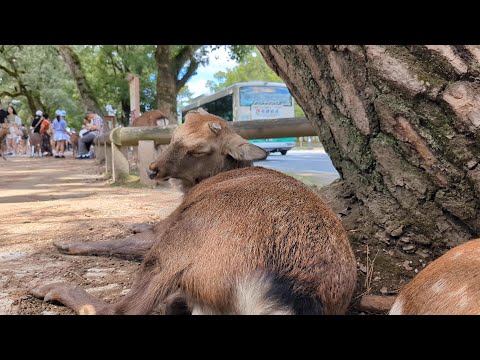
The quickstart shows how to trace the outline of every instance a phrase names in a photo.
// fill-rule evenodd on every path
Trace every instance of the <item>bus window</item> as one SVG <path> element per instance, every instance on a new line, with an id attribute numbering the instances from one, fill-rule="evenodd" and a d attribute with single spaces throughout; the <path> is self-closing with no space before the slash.
<path id="1" fill-rule="evenodd" d="M 227 121 L 233 121 L 233 95 L 231 94 L 226 96 L 225 96 L 216 100 L 206 103 L 200 106 L 201 107 L 208 112 L 224 119 Z M 184 111 L 182 114 L 182 123 L 185 122 L 185 116 L 188 111 Z M 189 109 L 192 110 L 194 109 Z"/>
<path id="2" fill-rule="evenodd" d="M 231 94 L 213 101 L 202 106 L 206 111 L 210 113 L 220 117 L 228 121 L 233 121 L 233 95 Z"/>
<path id="3" fill-rule="evenodd" d="M 256 86 L 245 86 L 240 88 L 240 106 L 265 105 L 275 105 L 292 106 L 292 97 L 289 92 L 288 88 L 278 87 Z"/>

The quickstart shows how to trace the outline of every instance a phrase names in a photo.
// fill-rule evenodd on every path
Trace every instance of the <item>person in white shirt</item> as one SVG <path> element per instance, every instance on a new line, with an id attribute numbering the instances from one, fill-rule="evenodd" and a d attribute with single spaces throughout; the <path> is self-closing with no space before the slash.
<path id="1" fill-rule="evenodd" d="M 22 124 L 21 119 L 17 114 L 15 110 L 12 106 L 8 106 L 7 110 L 6 123 L 10 124 L 9 133 L 6 137 L 7 141 L 7 147 L 11 149 L 7 154 L 15 156 L 17 152 L 17 148 L 18 142 L 21 137 L 23 133 L 20 129 Z"/>

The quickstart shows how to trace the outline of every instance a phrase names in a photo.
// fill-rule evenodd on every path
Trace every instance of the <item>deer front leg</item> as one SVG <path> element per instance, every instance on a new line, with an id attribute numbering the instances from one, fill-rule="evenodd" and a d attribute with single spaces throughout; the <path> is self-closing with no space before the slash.
<path id="1" fill-rule="evenodd" d="M 2 157 L 5 161 L 6 159 L 5 155 L 6 149 L 5 139 L 2 139 L 0 143 L 0 150 L 2 154 Z"/>
<path id="2" fill-rule="evenodd" d="M 114 304 L 107 303 L 94 297 L 78 286 L 65 283 L 54 283 L 38 287 L 31 290 L 31 294 L 36 297 L 48 301 L 54 301 L 59 302 L 72 309 L 79 314 L 141 314 L 146 315 L 151 313 L 157 305 L 164 303 L 167 307 L 167 313 L 189 313 L 188 309 L 180 296 L 175 294 L 178 290 L 179 282 L 181 275 L 181 271 L 172 272 L 159 270 L 154 259 L 144 262 L 138 273 L 130 291 L 123 299 Z"/>
<path id="3" fill-rule="evenodd" d="M 77 241 L 61 242 L 54 242 L 54 245 L 61 253 L 73 255 L 90 255 L 113 256 L 125 259 L 143 259 L 155 242 L 155 235 L 151 230 L 122 239 L 90 242 Z"/>
<path id="4" fill-rule="evenodd" d="M 100 313 L 108 313 L 108 310 L 112 305 L 94 297 L 78 286 L 66 283 L 51 283 L 51 284 L 40 286 L 30 291 L 31 294 L 36 297 L 48 301 L 56 301 L 74 310 L 77 314 L 84 315 L 94 315 Z"/>
<path id="5" fill-rule="evenodd" d="M 133 232 L 134 234 L 149 231 L 153 231 L 153 229 L 154 225 L 150 224 L 140 223 L 134 223 L 129 226 L 129 230 Z"/>

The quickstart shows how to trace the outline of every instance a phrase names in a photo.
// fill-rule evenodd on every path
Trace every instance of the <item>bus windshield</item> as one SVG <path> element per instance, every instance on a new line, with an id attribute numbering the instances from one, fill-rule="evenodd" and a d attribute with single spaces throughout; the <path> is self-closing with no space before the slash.
<path id="1" fill-rule="evenodd" d="M 239 89 L 240 101 L 240 106 L 263 105 L 275 105 L 292 106 L 292 98 L 289 92 L 288 88 L 280 87 L 256 86 L 244 86 Z"/>

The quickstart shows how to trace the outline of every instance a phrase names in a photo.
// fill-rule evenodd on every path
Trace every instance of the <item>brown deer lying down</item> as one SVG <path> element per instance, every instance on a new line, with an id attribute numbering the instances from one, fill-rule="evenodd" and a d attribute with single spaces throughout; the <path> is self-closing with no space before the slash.
<path id="1" fill-rule="evenodd" d="M 7 135 L 9 134 L 9 124 L 5 123 L 2 123 L 0 127 L 0 151 L 3 159 L 6 160 L 5 153 L 7 151 L 6 140 L 5 140 Z"/>
<path id="2" fill-rule="evenodd" d="M 452 314 L 480 314 L 480 239 L 474 239 L 452 249 L 431 263 L 401 290 L 390 311 L 389 315 Z"/>
<path id="3" fill-rule="evenodd" d="M 182 182 L 185 194 L 182 203 L 170 216 L 150 229 L 126 239 L 92 243 L 86 242 L 60 243 L 55 245 L 63 252 L 78 255 L 101 254 L 143 258 L 143 262 L 129 293 L 117 304 L 109 304 L 93 297 L 79 287 L 63 283 L 57 283 L 36 288 L 31 292 L 37 297 L 61 302 L 82 314 L 149 314 L 159 304 L 165 305 L 167 314 L 190 312 L 197 314 L 344 314 L 349 304 L 356 284 L 356 262 L 344 229 L 334 213 L 325 204 L 320 197 L 301 182 L 274 170 L 252 166 L 252 161 L 264 159 L 268 156 L 264 150 L 250 143 L 232 131 L 226 121 L 203 110 L 188 113 L 185 124 L 176 130 L 168 147 L 150 167 L 149 176 L 160 181 L 175 178 Z"/>
<path id="4" fill-rule="evenodd" d="M 136 118 L 135 118 L 132 124 L 133 127 L 148 126 L 164 126 L 168 125 L 168 121 L 169 122 L 167 117 L 162 111 L 158 110 L 152 110 L 144 113 L 140 116 Z"/>

